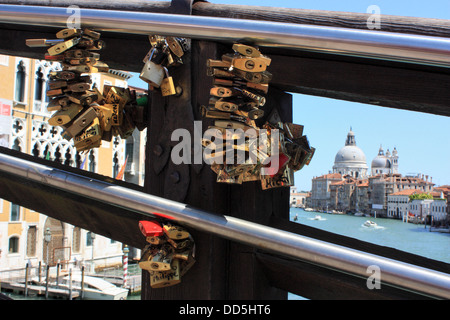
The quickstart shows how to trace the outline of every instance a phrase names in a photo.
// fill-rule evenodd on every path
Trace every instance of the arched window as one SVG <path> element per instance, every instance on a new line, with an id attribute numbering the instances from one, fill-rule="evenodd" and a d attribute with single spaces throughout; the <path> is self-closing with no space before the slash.
<path id="1" fill-rule="evenodd" d="M 118 153 L 116 152 L 114 153 L 113 162 L 113 176 L 114 178 L 118 175 L 119 171 L 119 162 Z"/>
<path id="2" fill-rule="evenodd" d="M 9 239 L 8 253 L 18 253 L 19 251 L 19 237 L 15 236 L 14 236 Z"/>
<path id="3" fill-rule="evenodd" d="M 17 66 L 16 76 L 15 91 L 15 100 L 19 102 L 24 102 L 25 96 L 25 78 L 26 76 L 25 71 L 25 67 L 23 61 L 20 61 L 18 65 Z"/>
<path id="4" fill-rule="evenodd" d="M 40 101 L 42 100 L 43 90 L 44 78 L 43 80 L 44 75 L 40 66 L 37 72 L 36 72 L 35 91 L 35 99 L 36 101 Z"/>

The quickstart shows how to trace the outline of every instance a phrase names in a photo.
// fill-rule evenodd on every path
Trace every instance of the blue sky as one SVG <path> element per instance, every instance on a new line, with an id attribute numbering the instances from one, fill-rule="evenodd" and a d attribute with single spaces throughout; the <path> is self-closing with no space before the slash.
<path id="1" fill-rule="evenodd" d="M 447 140 L 450 133 L 450 117 L 435 116 L 423 113 L 399 110 L 306 95 L 294 94 L 294 123 L 305 125 L 304 132 L 307 136 L 311 145 L 316 147 L 316 153 L 309 166 L 305 166 L 302 170 L 295 173 L 295 184 L 299 190 L 310 191 L 312 178 L 326 173 L 332 169 L 335 155 L 344 144 L 350 126 L 355 133 L 357 145 L 365 152 L 368 168 L 376 155 L 381 144 L 385 151 L 397 147 L 399 158 L 399 172 L 404 175 L 421 173 L 433 177 L 433 182 L 437 185 L 450 184 L 450 148 Z M 355 12 L 366 12 L 369 5 L 377 5 L 383 14 L 444 19 L 450 19 L 450 0 L 411 0 L 407 1 L 379 0 L 366 1 L 354 0 L 276 1 L 270 0 L 246 1 L 224 0 L 209 0 L 213 3 L 309 9 Z M 129 80 L 130 85 L 145 86 L 136 76 Z"/>

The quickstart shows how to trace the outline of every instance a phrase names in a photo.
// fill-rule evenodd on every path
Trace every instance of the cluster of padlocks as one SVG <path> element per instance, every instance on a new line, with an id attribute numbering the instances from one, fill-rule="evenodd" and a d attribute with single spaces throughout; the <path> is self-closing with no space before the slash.
<path id="1" fill-rule="evenodd" d="M 189 44 L 188 40 L 184 38 L 166 37 L 155 35 L 150 35 L 149 40 L 151 48 L 143 60 L 145 64 L 140 74 L 140 79 L 148 83 L 151 87 L 160 89 L 162 96 L 168 96 L 177 94 L 176 88 L 173 79 L 169 74 L 168 69 L 170 67 L 175 67 L 183 64 L 183 56 L 185 52 L 189 50 Z"/>
<path id="2" fill-rule="evenodd" d="M 150 276 L 150 284 L 152 288 L 160 288 L 175 285 L 181 282 L 181 278 L 192 266 L 195 262 L 195 244 L 192 237 L 189 232 L 185 229 L 172 223 L 160 223 L 157 221 L 139 221 L 139 227 L 142 233 L 146 238 L 147 244 L 143 251 L 139 264 L 140 268 L 149 272 Z"/>
<path id="3" fill-rule="evenodd" d="M 209 106 L 201 106 L 202 117 L 215 119 L 214 125 L 208 128 L 217 130 L 214 139 L 204 138 L 201 143 L 206 151 L 205 156 L 210 162 L 211 168 L 217 175 L 217 182 L 239 184 L 249 181 L 261 181 L 262 189 L 268 189 L 276 187 L 290 186 L 294 184 L 293 173 L 309 163 L 314 153 L 314 148 L 310 147 L 307 138 L 302 134 L 304 126 L 281 122 L 276 109 L 271 113 L 266 121 L 260 128 L 255 121 L 264 116 L 264 112 L 261 108 L 266 104 L 265 94 L 267 94 L 272 74 L 266 70 L 272 60 L 261 53 L 258 48 L 242 44 L 233 44 L 234 53 L 222 55 L 222 60 L 207 60 L 208 75 L 213 77 L 213 86 L 210 90 Z M 245 151 L 242 153 L 237 152 L 235 156 L 229 158 L 227 153 L 229 149 Z M 217 143 L 217 138 L 224 142 L 220 147 Z M 276 157 L 277 166 L 272 166 Z"/>
<path id="4" fill-rule="evenodd" d="M 144 115 L 146 103 L 146 99 L 136 99 L 135 92 L 128 89 L 113 86 L 105 85 L 101 94 L 97 88 L 91 88 L 91 80 L 90 73 L 106 73 L 109 69 L 108 65 L 100 61 L 100 55 L 97 51 L 101 50 L 104 46 L 104 42 L 100 38 L 100 33 L 87 29 L 64 29 L 56 33 L 56 39 L 52 40 L 44 39 L 29 39 L 25 42 L 31 47 L 49 47 L 44 59 L 61 63 L 63 71 L 54 71 L 49 74 L 50 80 L 48 84 L 47 96 L 51 99 L 47 107 L 48 111 L 55 112 L 47 122 L 53 126 L 61 126 L 64 130 L 62 136 L 68 140 L 73 139 L 74 145 L 78 151 L 84 151 L 101 146 L 102 140 L 111 141 L 113 136 L 119 136 L 125 138 L 132 134 L 135 127 L 141 130 L 145 127 Z"/>

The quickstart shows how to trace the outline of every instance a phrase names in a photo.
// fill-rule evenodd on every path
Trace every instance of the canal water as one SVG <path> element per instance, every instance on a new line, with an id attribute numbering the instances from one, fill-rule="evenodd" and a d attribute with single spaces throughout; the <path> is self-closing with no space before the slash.
<path id="1" fill-rule="evenodd" d="M 450 233 L 430 232 L 429 227 L 425 228 L 424 225 L 419 224 L 405 223 L 399 220 L 381 218 L 365 217 L 361 217 L 313 212 L 307 212 L 299 208 L 290 208 L 290 220 L 294 222 L 365 241 L 380 245 L 391 247 L 404 251 L 420 255 L 425 257 L 450 263 Z M 21 295 L 7 294 L 16 299 L 45 299 L 42 297 L 24 297 Z M 288 300 L 304 300 L 302 297 L 289 293 Z M 375 222 L 377 227 L 367 227 L 363 224 L 368 220 Z M 128 297 L 129 300 L 140 300 L 140 294 Z M 293 220 L 297 217 L 296 221 Z"/>
<path id="2" fill-rule="evenodd" d="M 425 257 L 450 263 L 450 233 L 430 232 L 429 228 L 421 224 L 406 223 L 399 220 L 385 218 L 361 217 L 346 215 L 331 214 L 305 211 L 299 208 L 291 208 L 290 213 L 290 220 L 294 222 L 354 238 L 379 245 L 391 247 L 404 251 L 420 255 Z M 363 224 L 368 220 L 375 222 L 378 225 L 374 227 L 367 227 Z M 293 220 L 297 215 L 297 221 Z"/>
<path id="3" fill-rule="evenodd" d="M 450 263 L 450 233 L 430 232 L 429 226 L 426 227 L 420 224 L 405 223 L 399 220 L 383 218 L 364 217 L 313 212 L 308 212 L 298 208 L 290 208 L 290 220 L 294 222 L 350 237 L 375 244 L 394 248 L 433 259 Z M 288 300 L 303 300 L 302 297 L 289 293 Z M 368 220 L 372 221 L 376 223 L 376 227 L 367 227 L 363 224 Z"/>

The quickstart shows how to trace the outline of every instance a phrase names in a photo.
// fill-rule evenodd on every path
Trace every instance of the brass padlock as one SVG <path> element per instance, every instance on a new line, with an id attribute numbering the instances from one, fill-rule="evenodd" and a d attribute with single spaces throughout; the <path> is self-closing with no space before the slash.
<path id="1" fill-rule="evenodd" d="M 174 85 L 173 78 L 170 76 L 166 67 L 163 67 L 166 76 L 162 81 L 160 87 L 162 96 L 167 96 L 176 94 L 176 89 Z"/>
<path id="2" fill-rule="evenodd" d="M 86 29 L 83 29 L 83 35 L 86 36 L 87 36 L 95 40 L 99 40 L 101 35 L 100 33 L 89 29 L 84 28 Z"/>
<path id="3" fill-rule="evenodd" d="M 234 101 L 225 100 L 222 98 L 218 99 L 215 97 L 211 97 L 209 101 L 209 104 L 213 106 L 218 110 L 230 112 L 236 111 L 237 110 L 239 106 L 235 102 L 237 101 L 233 100 Z"/>
<path id="4" fill-rule="evenodd" d="M 26 39 L 26 45 L 29 47 L 45 47 L 52 46 L 63 43 L 65 41 L 61 39 Z"/>
<path id="5" fill-rule="evenodd" d="M 102 131 L 109 131 L 111 130 L 112 120 L 112 106 L 107 104 L 103 105 L 96 104 L 92 104 L 93 108 L 96 110 L 100 123 Z"/>
<path id="6" fill-rule="evenodd" d="M 52 56 L 58 55 L 71 48 L 79 43 L 79 38 L 74 38 L 57 44 L 47 49 L 49 55 L 54 55 Z"/>
<path id="7" fill-rule="evenodd" d="M 255 58 L 261 56 L 261 54 L 259 50 L 254 47 L 242 44 L 233 44 L 232 48 L 235 52 L 239 53 L 244 56 L 251 57 Z"/>
<path id="8" fill-rule="evenodd" d="M 64 58 L 67 59 L 75 59 L 88 58 L 92 58 L 97 60 L 100 58 L 100 54 L 81 49 L 71 49 L 73 50 L 68 50 L 64 52 Z"/>
<path id="9" fill-rule="evenodd" d="M 65 132 L 69 135 L 73 137 L 75 136 L 92 123 L 95 118 L 97 118 L 97 114 L 94 108 L 90 107 L 83 112 L 82 111 L 78 117 L 71 122 L 73 123 L 69 123 L 65 130 Z"/>
<path id="10" fill-rule="evenodd" d="M 170 239 L 179 240 L 188 238 L 190 234 L 189 233 L 188 231 L 181 227 L 170 224 L 164 224 L 163 226 L 163 230 L 166 236 L 170 238 Z"/>
<path id="11" fill-rule="evenodd" d="M 67 90 L 74 92 L 83 92 L 89 89 L 90 88 L 90 84 L 88 83 L 75 83 L 67 85 Z"/>
<path id="12" fill-rule="evenodd" d="M 80 112 L 83 110 L 83 106 L 76 104 L 72 104 L 67 107 L 62 108 L 53 115 L 48 121 L 49 124 L 53 126 L 59 126 L 64 125 L 68 123 L 74 119 L 78 114 Z"/>
<path id="13" fill-rule="evenodd" d="M 178 57 L 182 57 L 184 55 L 184 51 L 182 46 L 180 42 L 174 37 L 166 37 L 166 41 L 170 50 Z"/>
<path id="14" fill-rule="evenodd" d="M 84 93 L 73 93 L 69 95 L 68 96 L 69 100 L 75 103 L 88 106 L 89 105 L 96 101 L 98 98 L 97 91 L 88 90 Z"/>
<path id="15" fill-rule="evenodd" d="M 81 30 L 72 28 L 73 29 L 63 29 L 56 33 L 56 37 L 59 39 L 64 39 L 81 35 Z"/>
<path id="16" fill-rule="evenodd" d="M 223 87 L 212 87 L 210 90 L 210 95 L 216 96 L 222 98 L 235 96 L 238 93 L 233 88 Z"/>
<path id="17" fill-rule="evenodd" d="M 123 120 L 123 111 L 120 105 L 121 104 L 115 103 L 111 104 L 106 104 L 104 105 L 110 107 L 112 112 L 111 117 L 111 125 L 113 126 L 117 126 L 117 127 L 121 125 Z"/>
<path id="18" fill-rule="evenodd" d="M 89 147 L 90 146 L 101 141 L 102 135 L 101 129 L 99 123 L 98 118 L 95 118 L 90 126 L 88 127 L 80 133 L 73 138 L 75 147 L 79 150 L 81 148 Z"/>
<path id="19" fill-rule="evenodd" d="M 181 282 L 180 268 L 180 264 L 178 259 L 173 259 L 171 266 L 171 270 L 166 272 L 150 271 L 150 284 L 152 288 L 159 288 L 166 287 L 178 284 Z"/>

